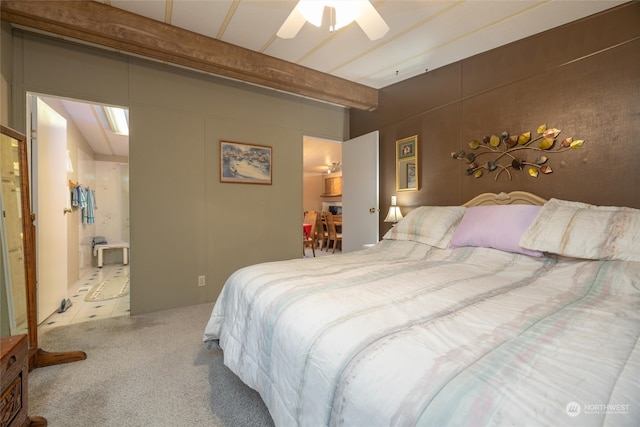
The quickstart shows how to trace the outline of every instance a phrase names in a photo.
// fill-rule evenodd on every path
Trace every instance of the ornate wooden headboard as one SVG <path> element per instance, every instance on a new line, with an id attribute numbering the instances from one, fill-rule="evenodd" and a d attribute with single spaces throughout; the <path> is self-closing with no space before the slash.
<path id="1" fill-rule="evenodd" d="M 514 191 L 509 193 L 502 192 L 500 193 L 484 193 L 477 196 L 462 205 L 468 207 L 478 206 L 495 205 L 524 204 L 542 206 L 547 200 L 532 193 L 521 191 Z"/>

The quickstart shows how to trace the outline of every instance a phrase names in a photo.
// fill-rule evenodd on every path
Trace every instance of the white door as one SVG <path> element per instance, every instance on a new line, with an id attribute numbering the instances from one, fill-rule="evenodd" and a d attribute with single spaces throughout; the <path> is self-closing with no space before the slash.
<path id="1" fill-rule="evenodd" d="M 342 149 L 343 175 L 342 207 L 343 219 L 342 234 L 343 238 L 342 245 L 343 253 L 354 251 L 362 249 L 363 245 L 377 243 L 379 239 L 379 132 L 375 131 L 370 133 L 344 142 Z"/>
<path id="2" fill-rule="evenodd" d="M 38 323 L 43 321 L 60 307 L 61 301 L 67 297 L 67 222 L 64 211 L 67 205 L 66 198 L 70 197 L 68 187 L 66 165 L 67 121 L 40 98 L 35 98 L 37 106 L 32 105 L 31 118 L 31 134 L 33 186 L 33 211 L 35 215 L 36 239 L 36 260 Z"/>

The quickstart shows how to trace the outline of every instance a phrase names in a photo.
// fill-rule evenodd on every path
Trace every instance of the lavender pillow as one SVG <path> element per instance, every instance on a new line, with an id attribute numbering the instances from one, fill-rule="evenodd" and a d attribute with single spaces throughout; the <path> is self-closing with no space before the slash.
<path id="1" fill-rule="evenodd" d="M 519 244 L 521 238 L 533 222 L 540 210 L 541 206 L 525 205 L 497 205 L 493 206 L 480 206 L 467 208 L 462 220 L 455 230 L 448 247 L 453 248 L 468 246 L 485 247 L 532 256 L 539 257 L 544 254 L 540 251 L 523 248 Z"/>

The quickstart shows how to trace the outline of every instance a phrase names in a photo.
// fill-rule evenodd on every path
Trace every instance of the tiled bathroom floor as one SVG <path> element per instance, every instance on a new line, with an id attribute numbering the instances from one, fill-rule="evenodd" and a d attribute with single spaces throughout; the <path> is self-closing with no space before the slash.
<path id="1" fill-rule="evenodd" d="M 51 328 L 59 326 L 119 316 L 128 316 L 130 313 L 130 302 L 129 295 L 118 298 L 103 301 L 93 302 L 85 302 L 84 298 L 94 285 L 114 276 L 125 275 L 129 276 L 129 265 L 115 264 L 110 265 L 105 265 L 101 268 L 95 267 L 91 269 L 69 290 L 68 297 L 73 304 L 63 313 L 54 313 L 38 326 L 39 332 Z"/>
<path id="2" fill-rule="evenodd" d="M 73 304 L 63 313 L 54 313 L 38 326 L 39 333 L 47 329 L 70 324 L 85 322 L 112 317 L 130 315 L 130 302 L 129 295 L 114 299 L 96 302 L 85 302 L 84 298 L 94 285 L 116 275 L 129 275 L 129 265 L 115 264 L 108 264 L 101 268 L 93 267 L 69 290 L 68 297 Z M 331 250 L 327 251 L 316 249 L 316 256 L 334 255 Z M 313 257 L 311 249 L 305 248 L 305 257 Z M 341 253 L 338 249 L 335 254 Z"/>

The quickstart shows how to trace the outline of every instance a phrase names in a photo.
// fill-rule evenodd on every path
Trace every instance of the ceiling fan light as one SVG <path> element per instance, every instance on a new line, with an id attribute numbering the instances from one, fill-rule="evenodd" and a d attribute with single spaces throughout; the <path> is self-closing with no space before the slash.
<path id="1" fill-rule="evenodd" d="M 277 32 L 278 37 L 287 39 L 295 37 L 306 21 L 317 27 L 321 27 L 325 8 L 329 6 L 331 15 L 330 32 L 335 31 L 349 24 L 355 20 L 372 41 L 382 37 L 388 32 L 389 28 L 369 0 L 299 0 L 293 10 Z"/>
<path id="2" fill-rule="evenodd" d="M 329 6 L 334 8 L 335 14 L 335 22 L 334 31 L 344 27 L 357 19 L 361 15 L 362 5 L 363 1 L 342 0 L 344 1 L 328 1 Z"/>
<path id="3" fill-rule="evenodd" d="M 300 0 L 296 7 L 302 15 L 308 22 L 317 27 L 320 27 L 322 23 L 323 14 L 325 6 L 325 2 L 317 0 Z"/>
<path id="4" fill-rule="evenodd" d="M 343 170 L 342 169 L 342 162 L 334 162 L 329 165 L 328 164 L 327 174 L 329 174 Z"/>

